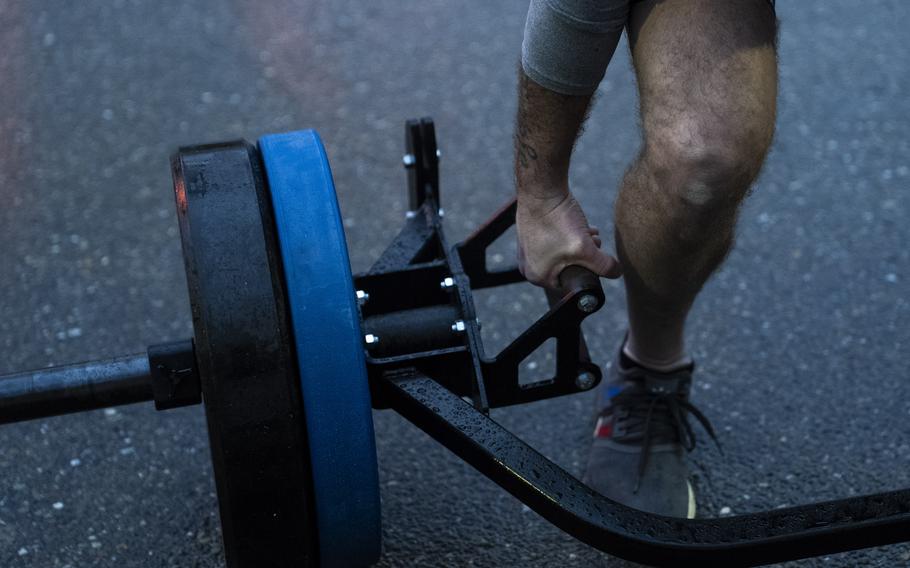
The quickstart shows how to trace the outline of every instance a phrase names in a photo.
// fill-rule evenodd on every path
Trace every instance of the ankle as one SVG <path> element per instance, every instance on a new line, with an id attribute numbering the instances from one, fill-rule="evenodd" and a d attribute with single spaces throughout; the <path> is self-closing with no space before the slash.
<path id="1" fill-rule="evenodd" d="M 682 348 L 676 351 L 656 356 L 648 353 L 643 353 L 634 346 L 627 337 L 622 348 L 622 353 L 634 363 L 647 369 L 654 371 L 667 373 L 676 371 L 684 368 L 692 364 L 693 360 Z"/>

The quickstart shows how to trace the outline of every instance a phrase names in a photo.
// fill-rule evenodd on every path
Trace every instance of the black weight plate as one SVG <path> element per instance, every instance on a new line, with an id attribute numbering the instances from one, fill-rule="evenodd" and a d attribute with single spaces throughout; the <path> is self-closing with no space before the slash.
<path id="1" fill-rule="evenodd" d="M 290 329 L 290 321 L 269 197 L 265 189 L 258 152 L 244 141 L 181 149 L 171 160 L 195 336 L 195 348 L 202 385 L 227 563 L 230 567 L 305 566 L 317 564 L 311 474 L 300 388 Z"/>

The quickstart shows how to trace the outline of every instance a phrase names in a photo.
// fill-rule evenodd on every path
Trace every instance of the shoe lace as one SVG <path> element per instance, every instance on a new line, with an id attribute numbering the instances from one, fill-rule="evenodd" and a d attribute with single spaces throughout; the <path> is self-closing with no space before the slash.
<path id="1" fill-rule="evenodd" d="M 656 436 L 674 434 L 687 452 L 691 452 L 696 446 L 696 439 L 694 431 L 688 419 L 688 414 L 694 416 L 716 445 L 722 456 L 723 451 L 712 424 L 698 408 L 688 401 L 686 396 L 678 386 L 678 381 L 661 380 L 669 384 L 656 387 L 652 385 L 628 388 L 616 395 L 614 402 L 616 406 L 625 409 L 625 419 L 630 421 L 626 430 L 633 433 L 642 430 L 642 450 L 640 455 L 634 492 L 638 492 L 646 468 L 651 447 Z"/>

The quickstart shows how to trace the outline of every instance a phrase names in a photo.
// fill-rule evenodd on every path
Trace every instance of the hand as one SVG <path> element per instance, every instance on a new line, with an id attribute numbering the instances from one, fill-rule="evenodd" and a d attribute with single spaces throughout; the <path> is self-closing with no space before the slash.
<path id="1" fill-rule="evenodd" d="M 560 285 L 558 277 L 562 270 L 570 265 L 579 265 L 607 278 L 618 278 L 622 272 L 618 260 L 600 250 L 602 243 L 598 228 L 590 227 L 579 204 L 569 192 L 563 196 L 548 200 L 542 200 L 535 197 L 519 197 L 516 215 L 516 224 L 518 236 L 518 257 L 519 269 L 529 282 L 549 289 L 558 289 Z"/>

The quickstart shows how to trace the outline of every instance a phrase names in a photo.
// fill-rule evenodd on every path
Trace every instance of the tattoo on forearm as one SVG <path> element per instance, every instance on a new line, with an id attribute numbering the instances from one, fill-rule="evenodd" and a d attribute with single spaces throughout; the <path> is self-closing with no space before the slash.
<path id="1" fill-rule="evenodd" d="M 537 152 L 531 145 L 524 141 L 523 141 L 519 135 L 517 142 L 517 157 L 520 167 L 525 169 L 529 167 L 531 161 L 537 160 Z"/>
<path id="2" fill-rule="evenodd" d="M 523 71 L 519 69 L 519 98 L 514 139 L 515 153 L 515 170 L 520 184 L 522 179 L 554 179 L 567 176 L 572 150 L 590 108 L 591 96 L 566 95 L 554 92 L 535 84 Z"/>

